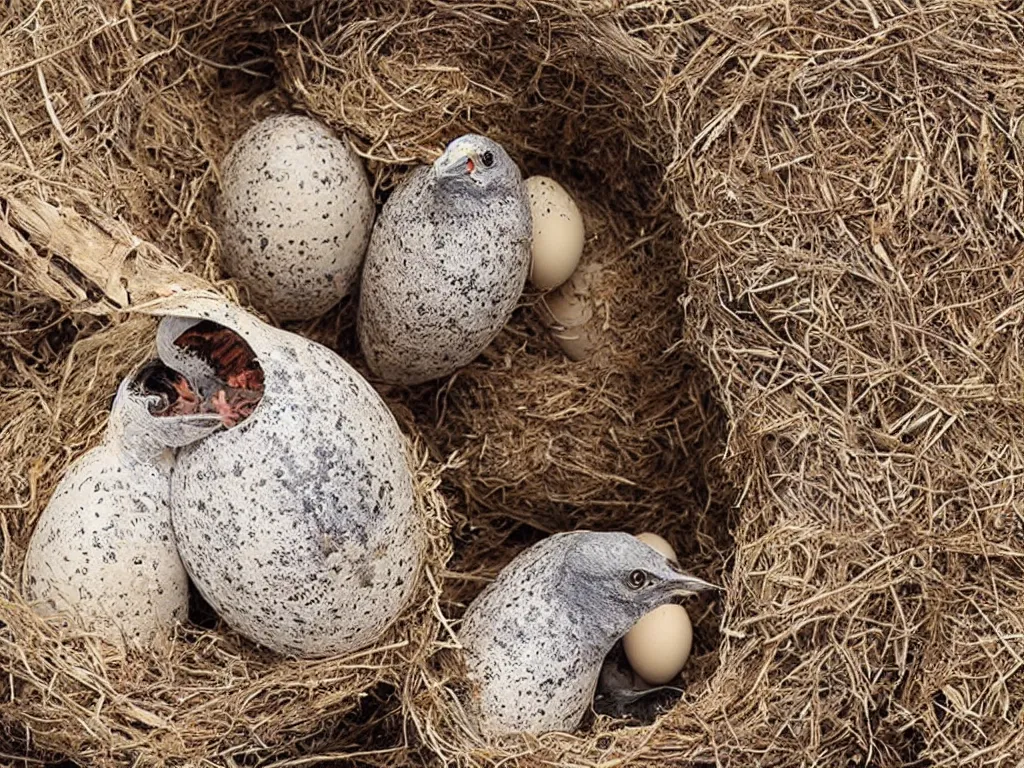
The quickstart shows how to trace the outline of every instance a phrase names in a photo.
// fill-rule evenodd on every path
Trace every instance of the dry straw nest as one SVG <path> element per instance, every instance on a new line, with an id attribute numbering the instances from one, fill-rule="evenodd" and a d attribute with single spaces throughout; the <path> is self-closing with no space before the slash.
<path id="1" fill-rule="evenodd" d="M 602 0 L 190 2 L 9 1 L 0 22 L 0 503 L 3 552 L 0 594 L 0 753 L 18 765 L 69 757 L 80 765 L 314 765 L 348 753 L 342 764 L 663 765 L 1015 765 L 1024 757 L 1024 384 L 1024 8 L 1017 2 L 858 0 L 745 3 Z M 449 138 L 471 129 L 500 139 L 528 172 L 555 175 L 580 198 L 592 234 L 586 258 L 605 267 L 596 293 L 606 347 L 591 362 L 567 363 L 538 324 L 532 294 L 490 351 L 448 382 L 383 392 L 423 455 L 421 495 L 436 541 L 421 599 L 383 647 L 351 660 L 279 662 L 197 615 L 166 656 L 114 660 L 85 637 L 60 636 L 28 613 L 15 588 L 23 548 L 60 472 L 98 438 L 115 381 L 148 347 L 153 321 L 137 308 L 168 284 L 221 287 L 210 209 L 225 148 L 258 117 L 283 107 L 309 113 L 348 133 L 369 162 L 381 201 L 410 163 L 430 159 Z M 460 686 L 448 631 L 467 600 L 519 549 L 548 531 L 582 527 L 657 530 L 672 539 L 693 571 L 727 586 L 727 597 L 696 612 L 697 646 L 683 698 L 652 726 L 598 720 L 578 734 L 479 746 L 463 732 L 451 696 Z M 358 363 L 350 303 L 301 330 Z"/>

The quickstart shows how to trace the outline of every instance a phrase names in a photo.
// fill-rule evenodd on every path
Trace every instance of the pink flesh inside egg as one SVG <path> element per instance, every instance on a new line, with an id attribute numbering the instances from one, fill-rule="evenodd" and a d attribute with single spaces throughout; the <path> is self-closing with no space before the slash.
<path id="1" fill-rule="evenodd" d="M 204 320 L 191 328 L 175 340 L 175 345 L 186 350 L 207 362 L 214 371 L 217 387 L 204 397 L 186 377 L 164 366 L 156 367 L 143 383 L 144 387 L 155 394 L 161 395 L 165 404 L 152 412 L 155 417 L 218 413 L 226 428 L 234 427 L 250 416 L 262 398 L 264 389 L 263 372 L 251 348 L 238 334 L 211 321 Z"/>

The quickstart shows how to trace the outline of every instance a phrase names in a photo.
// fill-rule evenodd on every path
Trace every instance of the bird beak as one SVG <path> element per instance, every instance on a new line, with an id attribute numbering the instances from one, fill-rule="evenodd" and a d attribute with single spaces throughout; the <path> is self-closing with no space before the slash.
<path id="1" fill-rule="evenodd" d="M 451 178 L 465 176 L 472 172 L 476 162 L 475 154 L 470 148 L 463 146 L 449 148 L 432 164 L 436 178 Z"/>
<path id="2" fill-rule="evenodd" d="M 703 592 L 710 591 L 721 591 L 723 588 L 700 579 L 696 577 L 683 575 L 678 577 L 668 584 L 673 595 L 690 596 Z"/>
<path id="3" fill-rule="evenodd" d="M 690 596 L 709 591 L 721 591 L 723 588 L 681 571 L 675 562 L 667 561 L 673 574 L 664 581 L 666 589 L 674 595 Z"/>

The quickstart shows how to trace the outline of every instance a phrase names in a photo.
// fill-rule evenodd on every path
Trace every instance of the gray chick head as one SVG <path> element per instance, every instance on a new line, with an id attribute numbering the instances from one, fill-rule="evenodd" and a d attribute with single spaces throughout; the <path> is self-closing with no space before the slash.
<path id="1" fill-rule="evenodd" d="M 566 589 L 578 596 L 580 608 L 618 636 L 624 634 L 644 615 L 678 595 L 690 595 L 720 588 L 696 577 L 683 573 L 677 565 L 632 535 L 625 533 L 580 532 L 564 535 L 573 537 L 566 551 L 564 578 L 574 582 L 571 589 L 566 584 Z"/>
<path id="2" fill-rule="evenodd" d="M 451 142 L 440 157 L 433 163 L 432 170 L 438 182 L 438 189 L 448 195 L 470 194 L 476 197 L 514 192 L 522 183 L 522 177 L 519 169 L 501 145 L 486 137 L 474 134 L 466 134 Z"/>

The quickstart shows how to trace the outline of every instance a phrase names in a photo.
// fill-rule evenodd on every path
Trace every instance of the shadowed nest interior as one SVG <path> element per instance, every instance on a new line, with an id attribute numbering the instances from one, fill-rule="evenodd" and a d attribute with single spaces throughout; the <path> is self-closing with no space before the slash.
<path id="1" fill-rule="evenodd" d="M 833 4 L 575 0 L 245 2 L 11 2 L 0 24 L 0 492 L 3 573 L 0 588 L 0 748 L 5 758 L 66 759 L 85 765 L 310 765 L 344 753 L 353 764 L 575 764 L 878 765 L 1006 765 L 1024 756 L 1024 390 L 1020 340 L 1024 309 L 1024 9 L 1019 2 L 842 0 Z M 167 283 L 239 293 L 219 272 L 211 206 L 227 146 L 259 117 L 284 108 L 309 113 L 348 135 L 368 163 L 380 203 L 413 163 L 431 160 L 449 139 L 472 129 L 501 141 L 526 172 L 553 175 L 579 199 L 589 227 L 586 260 L 604 268 L 595 295 L 604 347 L 592 361 L 568 363 L 542 328 L 529 290 L 510 325 L 482 357 L 450 380 L 408 389 L 379 387 L 420 452 L 420 498 L 436 542 L 420 599 L 382 647 L 350 660 L 279 662 L 221 628 L 199 606 L 170 653 L 120 660 L 36 620 L 18 596 L 19 565 L 30 533 L 63 469 L 99 438 L 117 380 L 151 351 L 153 320 L 133 307 L 160 294 Z M 696 646 L 682 699 L 651 727 L 599 719 L 578 734 L 479 746 L 464 733 L 451 698 L 460 681 L 448 655 L 450 619 L 515 552 L 550 531 L 582 527 L 660 532 L 671 540 L 690 569 L 727 587 L 726 597 L 695 609 Z M 360 365 L 350 298 L 318 322 L 294 327 Z"/>

